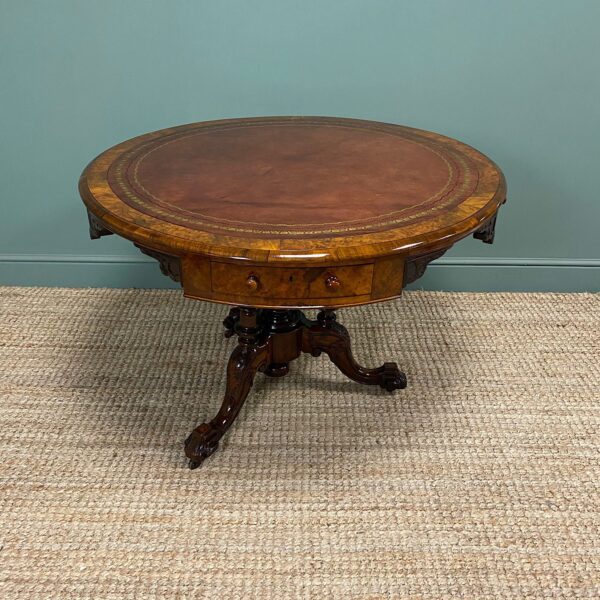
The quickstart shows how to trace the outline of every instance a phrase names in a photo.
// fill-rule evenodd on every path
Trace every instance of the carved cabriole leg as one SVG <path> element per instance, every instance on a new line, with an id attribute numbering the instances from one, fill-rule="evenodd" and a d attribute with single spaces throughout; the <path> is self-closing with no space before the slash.
<path id="1" fill-rule="evenodd" d="M 252 386 L 256 371 L 265 369 L 269 361 L 271 338 L 264 338 L 257 326 L 257 311 L 253 309 L 240 309 L 237 331 L 239 338 L 238 346 L 234 350 L 229 360 L 227 368 L 227 379 L 225 396 L 220 409 L 215 417 L 208 423 L 203 423 L 196 428 L 185 441 L 185 452 L 190 461 L 189 465 L 192 469 L 198 467 L 204 459 L 211 455 L 217 448 L 220 439 L 235 420 Z"/>
<path id="2" fill-rule="evenodd" d="M 378 385 L 389 391 L 405 388 L 407 384 L 406 377 L 398 368 L 395 363 L 385 363 L 382 367 L 371 369 L 365 368 L 359 365 L 352 356 L 350 338 L 347 329 L 335 321 L 335 313 L 331 310 L 324 310 L 319 313 L 316 321 L 305 320 L 302 339 L 302 351 L 309 353 L 314 356 L 319 356 L 321 352 L 325 352 L 342 373 L 356 382 L 369 385 Z"/>

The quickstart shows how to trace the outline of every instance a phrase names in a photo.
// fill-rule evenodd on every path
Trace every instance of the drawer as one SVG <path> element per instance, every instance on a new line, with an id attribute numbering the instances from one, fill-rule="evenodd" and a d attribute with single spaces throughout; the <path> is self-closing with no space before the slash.
<path id="1" fill-rule="evenodd" d="M 265 298 L 294 299 L 362 296 L 370 294 L 373 275 L 373 264 L 351 265 L 353 266 L 292 268 L 257 266 L 245 264 L 236 264 L 213 261 L 211 265 L 211 285 L 213 293 L 226 295 Z"/>

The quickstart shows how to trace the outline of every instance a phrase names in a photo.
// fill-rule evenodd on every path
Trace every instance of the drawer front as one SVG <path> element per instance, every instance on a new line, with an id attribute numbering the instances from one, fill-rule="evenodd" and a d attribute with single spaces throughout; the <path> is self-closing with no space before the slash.
<path id="1" fill-rule="evenodd" d="M 211 266 L 211 281 L 212 291 L 218 294 L 262 298 L 296 299 L 314 298 L 336 298 L 367 295 L 371 292 L 373 273 L 373 264 L 332 267 L 288 268 L 245 265 L 212 261 Z"/>

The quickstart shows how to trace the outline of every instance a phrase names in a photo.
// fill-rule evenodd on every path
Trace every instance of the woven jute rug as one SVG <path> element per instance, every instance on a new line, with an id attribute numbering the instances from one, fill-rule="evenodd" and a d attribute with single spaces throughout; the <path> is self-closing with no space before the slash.
<path id="1" fill-rule="evenodd" d="M 105 598 L 334 599 L 600 597 L 600 295 L 408 293 L 399 301 L 338 312 L 352 334 L 356 357 L 367 366 L 396 359 L 408 375 L 409 388 L 392 394 L 348 381 L 325 357 L 295 360 L 289 376 L 275 380 L 259 375 L 242 413 L 217 452 L 195 471 L 188 470 L 182 444 L 191 429 L 217 411 L 224 388 L 224 367 L 234 341 L 224 341 L 220 324 L 227 308 L 183 299 L 178 291 L 0 288 L 0 598 Z"/>

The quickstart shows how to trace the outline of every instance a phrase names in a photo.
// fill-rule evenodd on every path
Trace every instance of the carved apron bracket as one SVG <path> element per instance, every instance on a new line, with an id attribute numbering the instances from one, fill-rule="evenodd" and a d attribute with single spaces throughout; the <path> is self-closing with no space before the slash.
<path id="1" fill-rule="evenodd" d="M 170 278 L 174 281 L 179 282 L 181 281 L 181 277 L 180 258 L 176 256 L 170 255 L 135 244 L 136 247 L 143 253 L 158 261 L 162 273 Z"/>
<path id="2" fill-rule="evenodd" d="M 448 248 L 444 248 L 421 256 L 410 257 L 405 261 L 404 286 L 415 281 L 423 275 L 429 263 L 445 254 Z"/>
<path id="3" fill-rule="evenodd" d="M 113 234 L 113 232 L 107 229 L 103 224 L 93 213 L 88 210 L 87 212 L 89 225 L 89 234 L 91 239 L 99 239 L 100 237 Z"/>
<path id="4" fill-rule="evenodd" d="M 482 241 L 488 244 L 492 244 L 494 240 L 495 232 L 495 227 L 497 215 L 496 214 L 488 220 L 482 227 L 473 233 L 473 237 Z"/>

